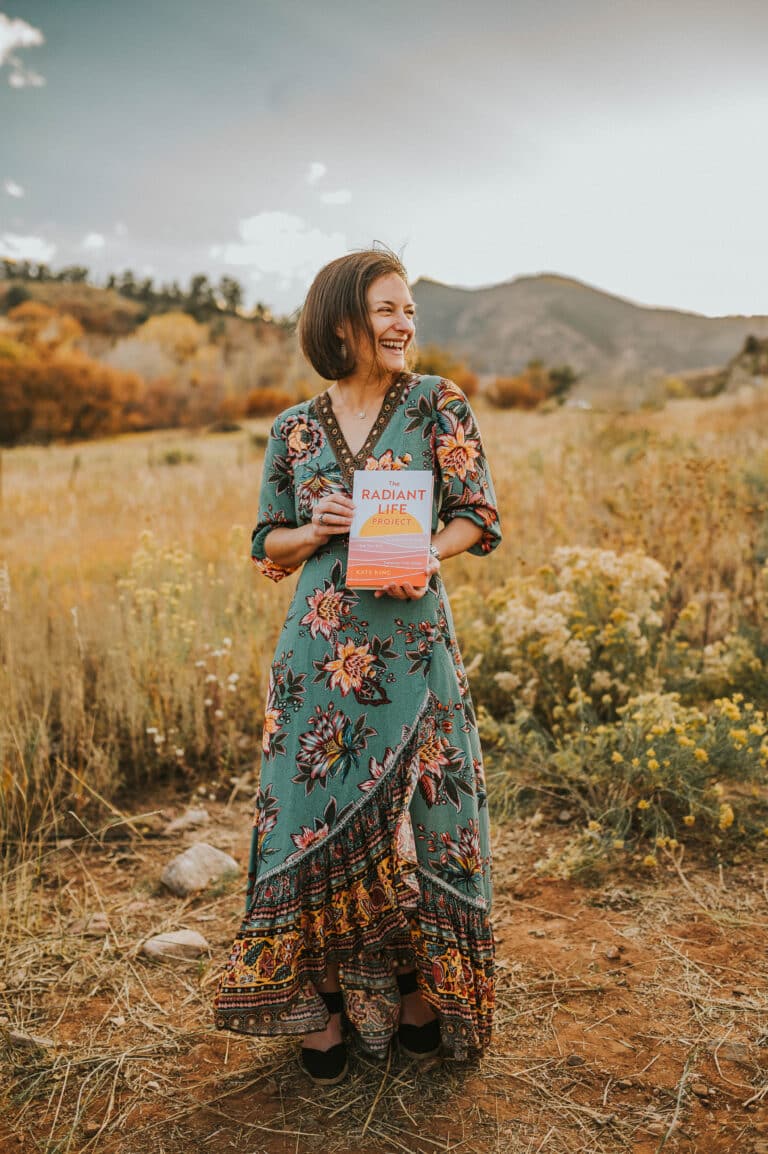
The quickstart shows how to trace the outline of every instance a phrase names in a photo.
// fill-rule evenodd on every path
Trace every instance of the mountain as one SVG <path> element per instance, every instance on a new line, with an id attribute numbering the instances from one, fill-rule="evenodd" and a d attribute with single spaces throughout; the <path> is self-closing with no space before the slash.
<path id="1" fill-rule="evenodd" d="M 768 338 L 768 316 L 711 317 L 669 309 L 645 307 L 567 277 L 547 274 L 522 277 L 490 287 L 469 290 L 422 278 L 411 287 L 418 306 L 418 333 L 420 345 L 437 344 L 463 357 L 476 372 L 511 376 L 534 358 L 551 365 L 570 364 L 581 377 L 580 391 L 596 391 L 601 386 L 642 384 L 668 374 L 719 367 L 736 355 L 748 335 Z"/>

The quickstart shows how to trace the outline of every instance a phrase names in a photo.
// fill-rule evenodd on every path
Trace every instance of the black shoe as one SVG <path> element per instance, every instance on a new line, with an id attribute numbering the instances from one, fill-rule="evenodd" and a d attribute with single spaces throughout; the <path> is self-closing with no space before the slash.
<path id="1" fill-rule="evenodd" d="M 342 1081 L 348 1070 L 347 1048 L 345 1043 L 341 1042 L 324 1051 L 302 1046 L 300 1052 L 300 1063 L 304 1071 L 316 1085 L 331 1086 Z M 325 993 L 318 991 L 330 1014 L 343 1013 L 343 998 L 341 992 Z"/>
<path id="2" fill-rule="evenodd" d="M 409 1024 L 401 1024 L 398 1028 L 397 1036 L 401 1050 L 410 1057 L 421 1059 L 434 1056 L 439 1052 L 441 1044 L 440 1021 L 436 1018 L 420 1026 Z M 408 973 L 395 975 L 401 997 L 418 991 L 417 972 L 413 971 Z"/>

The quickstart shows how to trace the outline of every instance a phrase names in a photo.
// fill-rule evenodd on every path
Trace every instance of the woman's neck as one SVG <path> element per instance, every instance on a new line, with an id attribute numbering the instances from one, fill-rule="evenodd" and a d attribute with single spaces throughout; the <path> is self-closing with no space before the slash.
<path id="1" fill-rule="evenodd" d="M 329 391 L 333 400 L 339 400 L 342 406 L 349 410 L 358 413 L 367 411 L 380 404 L 382 398 L 395 379 L 396 374 L 388 374 L 384 377 L 360 377 L 352 376 L 335 382 Z"/>

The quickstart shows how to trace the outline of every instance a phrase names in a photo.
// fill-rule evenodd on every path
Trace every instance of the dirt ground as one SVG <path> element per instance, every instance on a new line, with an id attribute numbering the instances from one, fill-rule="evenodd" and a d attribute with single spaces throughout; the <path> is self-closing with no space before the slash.
<path id="1" fill-rule="evenodd" d="M 245 868 L 250 832 L 250 800 L 220 789 L 216 798 L 198 798 L 212 815 L 208 825 L 168 838 L 159 831 L 190 802 L 189 795 L 158 795 L 155 816 L 48 849 L 26 890 L 7 888 L 0 999 L 4 1044 L 0 1048 L 0 1150 L 62 1154 L 96 1150 L 105 1154 L 168 1154 L 236 1150 L 243 1154 L 393 1154 L 397 1151 L 464 1154 L 573 1154 L 685 1152 L 768 1154 L 768 1026 L 766 869 L 754 862 L 716 871 L 691 865 L 618 878 L 596 886 L 540 879 L 533 865 L 565 831 L 535 818 L 495 830 L 496 931 L 498 942 L 498 1014 L 493 1049 L 477 1063 L 416 1066 L 394 1052 L 382 1064 L 353 1053 L 350 1078 L 322 1093 L 305 1080 L 296 1064 L 297 1043 L 289 1039 L 250 1040 L 215 1032 L 211 1022 L 210 999 L 242 910 L 243 879 L 189 900 L 174 898 L 157 881 L 167 860 L 198 839 L 232 853 Z M 181 927 L 203 932 L 212 949 L 200 962 L 152 962 L 139 955 L 142 942 L 151 934 Z M 41 1043 L 9 1043 L 9 1029 L 36 1036 Z"/>

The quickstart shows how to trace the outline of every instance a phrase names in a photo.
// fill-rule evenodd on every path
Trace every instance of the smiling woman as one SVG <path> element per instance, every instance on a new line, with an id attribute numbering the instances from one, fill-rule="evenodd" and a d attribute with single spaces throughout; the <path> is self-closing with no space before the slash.
<path id="1" fill-rule="evenodd" d="M 484 556 L 500 542 L 494 493 L 477 426 L 465 397 L 453 382 L 406 371 L 414 335 L 414 307 L 404 270 L 394 253 L 374 249 L 340 258 L 320 271 L 309 292 L 300 325 L 301 346 L 316 370 L 333 384 L 318 397 L 288 409 L 277 418 L 268 443 L 252 556 L 261 572 L 277 581 L 304 566 L 271 667 L 246 912 L 215 999 L 218 1026 L 252 1034 L 305 1034 L 300 1062 L 313 1081 L 332 1085 L 347 1073 L 347 1046 L 342 1034 L 342 1011 L 365 1050 L 381 1057 L 396 1034 L 402 1052 L 419 1059 L 443 1049 L 456 1058 L 481 1050 L 489 1043 L 494 999 L 490 859 L 484 777 L 476 720 L 440 570 L 442 560 L 467 550 Z M 397 470 L 398 488 L 408 489 L 409 468 L 434 472 L 430 557 L 425 585 L 394 584 L 378 591 L 352 589 L 345 583 L 354 470 Z"/>

